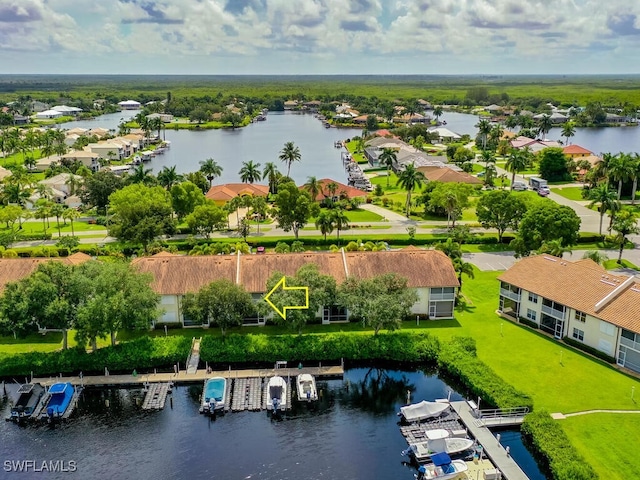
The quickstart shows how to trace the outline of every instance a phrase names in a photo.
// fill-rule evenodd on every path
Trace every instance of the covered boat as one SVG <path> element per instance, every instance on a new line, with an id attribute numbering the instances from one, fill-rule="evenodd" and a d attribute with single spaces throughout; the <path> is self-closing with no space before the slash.
<path id="1" fill-rule="evenodd" d="M 45 391 L 44 387 L 40 383 L 31 384 L 29 383 L 21 385 L 17 392 L 18 396 L 16 403 L 11 409 L 11 419 L 17 422 L 19 422 L 28 418 L 33 414 L 41 399 Z"/>
<path id="2" fill-rule="evenodd" d="M 400 413 L 407 422 L 416 422 L 435 417 L 440 415 L 449 408 L 449 404 L 442 402 L 431 402 L 422 400 L 422 402 L 402 407 Z"/>
<path id="3" fill-rule="evenodd" d="M 204 387 L 202 403 L 202 408 L 204 412 L 211 413 L 217 410 L 223 410 L 225 406 L 226 396 L 226 379 L 222 377 L 214 377 L 207 380 Z"/>
<path id="4" fill-rule="evenodd" d="M 442 480 L 455 479 L 459 474 L 469 470 L 465 462 L 461 460 L 454 460 L 452 461 L 448 454 L 443 452 L 432 455 L 433 464 L 421 465 L 418 470 L 416 477 L 419 480 Z"/>
<path id="5" fill-rule="evenodd" d="M 268 398 L 267 405 L 267 409 L 276 412 L 279 410 L 286 410 L 287 406 L 287 385 L 284 379 L 279 376 L 274 376 L 269 380 L 267 388 Z"/>
<path id="6" fill-rule="evenodd" d="M 57 383 L 50 386 L 48 393 L 50 397 L 47 404 L 46 411 L 47 416 L 50 420 L 62 417 L 70 406 L 72 400 L 75 392 L 73 385 L 70 383 Z"/>
<path id="7" fill-rule="evenodd" d="M 452 455 L 463 452 L 472 448 L 475 442 L 468 438 L 461 438 L 451 437 L 450 431 L 443 429 L 433 429 L 425 432 L 427 438 L 426 442 L 411 444 L 407 450 L 403 451 L 403 455 L 409 455 L 415 458 L 416 461 L 421 462 L 430 461 L 436 453 L 443 452 Z"/>
<path id="8" fill-rule="evenodd" d="M 312 375 L 308 374 L 302 374 L 297 376 L 297 388 L 298 400 L 307 402 L 316 401 L 318 398 L 315 379 Z"/>

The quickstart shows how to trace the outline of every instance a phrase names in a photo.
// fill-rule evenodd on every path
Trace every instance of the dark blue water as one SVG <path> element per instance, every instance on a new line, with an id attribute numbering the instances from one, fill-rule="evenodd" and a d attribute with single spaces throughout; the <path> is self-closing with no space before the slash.
<path id="1" fill-rule="evenodd" d="M 509 447 L 511 456 L 516 462 L 526 473 L 530 480 L 546 480 L 546 476 L 541 472 L 540 468 L 525 446 L 522 439 L 521 431 L 516 429 L 512 430 L 507 429 L 494 432 L 494 435 L 500 434 L 500 444 L 504 447 Z"/>

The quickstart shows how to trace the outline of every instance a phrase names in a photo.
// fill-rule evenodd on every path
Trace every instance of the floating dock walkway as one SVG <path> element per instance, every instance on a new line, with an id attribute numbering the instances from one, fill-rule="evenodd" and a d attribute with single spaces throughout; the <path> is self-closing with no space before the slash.
<path id="1" fill-rule="evenodd" d="M 152 383 L 147 385 L 147 391 L 142 406 L 142 410 L 160 410 L 164 408 L 166 401 L 167 394 L 171 392 L 171 383 Z"/>
<path id="2" fill-rule="evenodd" d="M 168 383 L 179 384 L 200 383 L 209 378 L 217 376 L 229 379 L 244 378 L 266 378 L 278 375 L 284 378 L 306 373 L 316 377 L 341 378 L 344 374 L 344 369 L 342 365 L 326 366 L 294 368 L 231 370 L 213 371 L 208 372 L 203 368 L 192 374 L 188 374 L 183 370 L 173 373 L 161 373 L 126 375 L 92 375 L 63 377 L 33 378 L 31 382 L 38 382 L 45 386 L 60 382 L 68 382 L 72 384 L 87 387 L 141 387 L 148 383 Z"/>
<path id="3" fill-rule="evenodd" d="M 263 378 L 238 378 L 233 380 L 233 384 L 231 404 L 231 410 L 235 412 L 247 410 L 252 411 L 258 411 L 264 408 L 262 393 L 263 387 Z"/>

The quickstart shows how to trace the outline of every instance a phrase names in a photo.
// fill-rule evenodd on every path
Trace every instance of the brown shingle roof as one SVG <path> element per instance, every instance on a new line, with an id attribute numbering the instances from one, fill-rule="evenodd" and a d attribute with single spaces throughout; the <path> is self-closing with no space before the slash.
<path id="1" fill-rule="evenodd" d="M 627 287 L 620 290 L 615 298 L 603 308 L 596 312 L 595 305 L 630 277 L 611 274 L 591 260 L 572 262 L 544 255 L 539 255 L 522 259 L 497 279 L 503 281 L 611 323 L 636 332 L 640 332 L 640 283 L 634 281 Z"/>
<path id="2" fill-rule="evenodd" d="M 426 167 L 419 167 L 418 170 L 422 172 L 429 181 L 437 181 L 445 183 L 456 183 L 477 184 L 481 184 L 482 180 L 465 172 L 459 172 L 445 166 L 444 167 L 428 166 Z"/>
<path id="3" fill-rule="evenodd" d="M 333 276 L 339 285 L 346 279 L 346 275 L 342 253 L 308 253 L 302 253 L 251 255 L 240 255 L 238 268 L 238 257 L 234 255 L 200 256 L 181 256 L 164 253 L 149 257 L 142 257 L 131 262 L 139 271 L 151 273 L 155 278 L 151 285 L 157 293 L 168 295 L 180 295 L 190 292 L 194 292 L 212 281 L 224 278 L 236 283 L 238 272 L 241 284 L 251 293 L 261 293 L 265 291 L 267 279 L 275 272 L 280 272 L 285 275 L 294 275 L 300 267 L 308 263 L 314 263 L 318 265 L 320 273 Z M 451 261 L 442 252 L 433 250 L 406 249 L 400 251 L 378 252 L 349 252 L 345 254 L 349 274 L 362 278 L 369 278 L 380 274 L 394 272 L 408 278 L 410 287 L 459 286 Z"/>
<path id="4" fill-rule="evenodd" d="M 2 292 L 8 283 L 18 281 L 30 275 L 35 272 L 39 265 L 51 261 L 60 261 L 66 264 L 73 265 L 77 265 L 85 262 L 92 258 L 88 255 L 79 252 L 68 257 L 58 258 L 46 258 L 42 257 L 34 258 L 0 258 L 0 292 Z"/>
<path id="5" fill-rule="evenodd" d="M 407 278 L 409 287 L 443 287 L 460 286 L 450 259 L 443 252 L 436 250 L 423 250 L 415 248 L 408 248 L 403 250 L 383 252 L 345 252 L 349 274 L 358 278 L 368 278 L 387 273 L 394 273 Z"/>

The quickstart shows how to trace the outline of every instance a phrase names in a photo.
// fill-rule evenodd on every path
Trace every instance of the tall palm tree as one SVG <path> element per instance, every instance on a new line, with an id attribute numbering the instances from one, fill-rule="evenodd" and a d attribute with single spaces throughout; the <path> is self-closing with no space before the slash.
<path id="1" fill-rule="evenodd" d="M 46 235 L 47 227 L 47 219 L 50 214 L 50 202 L 45 199 L 39 199 L 35 205 L 36 207 L 34 213 L 34 217 L 38 219 L 42 219 L 43 225 L 43 231 Z"/>
<path id="2" fill-rule="evenodd" d="M 275 194 L 277 190 L 278 179 L 280 175 L 281 175 L 276 166 L 274 162 L 267 162 L 264 167 L 262 174 L 262 179 L 268 179 L 269 189 L 269 194 Z"/>
<path id="3" fill-rule="evenodd" d="M 436 106 L 433 110 L 433 114 L 436 119 L 436 123 L 438 124 L 439 123 L 439 119 L 443 114 L 443 110 L 441 106 Z"/>
<path id="4" fill-rule="evenodd" d="M 328 234 L 332 233 L 334 226 L 334 222 L 333 217 L 331 212 L 323 209 L 317 217 L 315 223 L 316 226 L 324 236 L 325 241 Z"/>
<path id="5" fill-rule="evenodd" d="M 315 176 L 311 176 L 307 178 L 307 182 L 304 185 L 305 188 L 309 193 L 311 197 L 314 202 L 316 201 L 317 197 L 322 191 L 322 185 Z"/>
<path id="6" fill-rule="evenodd" d="M 159 184 L 165 188 L 166 190 L 170 190 L 172 186 L 178 183 L 182 180 L 182 176 L 176 172 L 176 165 L 170 167 L 164 166 L 161 170 L 157 175 L 157 179 Z"/>
<path id="7" fill-rule="evenodd" d="M 563 258 L 564 253 L 571 252 L 570 248 L 563 246 L 561 239 L 555 239 L 553 240 L 549 240 L 543 241 L 538 251 L 539 254 L 546 254 L 560 258 Z"/>
<path id="8" fill-rule="evenodd" d="M 65 209 L 61 204 L 54 203 L 51 207 L 50 210 L 51 215 L 55 216 L 56 218 L 57 226 L 59 237 L 60 238 L 61 237 L 61 233 L 60 218 L 63 214 Z"/>
<path id="9" fill-rule="evenodd" d="M 598 205 L 598 210 L 600 214 L 599 235 L 602 235 L 602 230 L 603 220 L 606 212 L 614 208 L 614 204 L 618 203 L 616 192 L 610 189 L 609 184 L 605 182 L 590 190 L 588 198 L 591 202 L 587 207 L 591 208 Z"/>
<path id="10" fill-rule="evenodd" d="M 462 287 L 462 276 L 463 274 L 467 275 L 470 279 L 474 279 L 474 269 L 473 265 L 469 262 L 465 262 L 462 258 L 457 258 L 453 263 L 460 285 L 460 290 Z"/>
<path id="11" fill-rule="evenodd" d="M 596 181 L 604 179 L 609 176 L 609 170 L 615 156 L 610 153 L 603 153 L 601 159 L 596 162 L 594 169 L 594 178 Z"/>
<path id="12" fill-rule="evenodd" d="M 336 208 L 331 211 L 330 215 L 337 233 L 337 239 L 339 240 L 340 231 L 349 228 L 349 220 L 342 208 Z"/>
<path id="13" fill-rule="evenodd" d="M 152 169 L 146 169 L 143 164 L 140 164 L 135 167 L 133 171 L 128 177 L 128 181 L 130 184 L 137 183 L 141 183 L 147 185 L 152 184 L 155 180 L 152 174 Z"/>
<path id="14" fill-rule="evenodd" d="M 390 169 L 394 166 L 397 161 L 397 153 L 395 149 L 389 148 L 383 148 L 383 150 L 379 157 L 379 162 L 387 167 L 387 188 L 391 187 L 390 186 Z"/>
<path id="15" fill-rule="evenodd" d="M 255 163 L 251 160 L 247 162 L 242 162 L 242 166 L 239 172 L 240 178 L 243 183 L 253 183 L 256 181 L 261 179 L 261 173 L 259 169 L 261 163 Z"/>
<path id="16" fill-rule="evenodd" d="M 619 254 L 617 262 L 621 264 L 623 250 L 627 240 L 628 235 L 640 233 L 640 229 L 638 226 L 638 217 L 636 213 L 629 209 L 622 209 L 618 214 L 613 222 L 612 229 L 617 232 L 615 240 L 619 245 Z"/>
<path id="17" fill-rule="evenodd" d="M 634 153 L 631 159 L 632 170 L 631 171 L 631 178 L 633 182 L 632 186 L 631 199 L 631 205 L 635 205 L 635 199 L 636 195 L 638 178 L 640 175 L 640 154 Z"/>
<path id="18" fill-rule="evenodd" d="M 459 200 L 457 195 L 453 191 L 449 191 L 445 193 L 444 204 L 444 208 L 447 213 L 447 228 L 449 228 L 449 222 L 453 219 L 452 227 L 455 227 L 455 222 L 459 209 Z"/>
<path id="19" fill-rule="evenodd" d="M 406 215 L 408 219 L 410 217 L 411 199 L 411 195 L 414 190 L 423 186 L 426 181 L 426 179 L 423 173 L 417 170 L 413 164 L 407 164 L 405 170 L 398 175 L 397 185 L 400 186 L 406 190 Z"/>
<path id="20" fill-rule="evenodd" d="M 63 218 L 70 221 L 72 236 L 75 236 L 74 227 L 74 221 L 78 218 L 80 217 L 80 211 L 79 213 L 76 209 L 70 208 L 66 209 L 65 209 L 62 215 Z"/>
<path id="21" fill-rule="evenodd" d="M 529 157 L 525 151 L 518 149 L 511 149 L 509 157 L 508 157 L 504 168 L 512 173 L 511 186 L 511 190 L 513 190 L 513 184 L 515 181 L 515 177 L 517 173 L 523 170 L 528 166 L 529 162 Z"/>
<path id="22" fill-rule="evenodd" d="M 545 113 L 537 122 L 538 129 L 538 133 L 542 135 L 542 139 L 546 138 L 546 134 L 553 128 L 553 123 L 550 116 Z"/>
<path id="23" fill-rule="evenodd" d="M 621 197 L 623 182 L 629 180 L 634 170 L 633 161 L 631 155 L 620 152 L 612 160 L 609 166 L 609 177 L 613 180 L 618 182 L 618 193 L 617 197 L 619 201 Z"/>
<path id="24" fill-rule="evenodd" d="M 561 134 L 565 139 L 565 145 L 569 145 L 569 138 L 574 136 L 575 134 L 575 124 L 572 122 L 567 122 L 563 125 Z"/>
<path id="25" fill-rule="evenodd" d="M 478 129 L 478 133 L 481 137 L 482 141 L 482 149 L 485 150 L 489 134 L 491 133 L 492 127 L 491 123 L 485 119 L 481 119 L 476 126 Z"/>
<path id="26" fill-rule="evenodd" d="M 221 177 L 223 169 L 212 157 L 207 159 L 199 162 L 200 166 L 200 170 L 205 176 L 209 182 L 209 186 L 211 189 L 212 181 L 217 177 Z"/>
<path id="27" fill-rule="evenodd" d="M 301 161 L 301 154 L 299 148 L 292 142 L 286 142 L 283 149 L 281 151 L 279 157 L 280 160 L 287 164 L 287 177 L 291 176 L 290 175 L 290 169 L 293 162 L 297 161 Z"/>
<path id="28" fill-rule="evenodd" d="M 590 259 L 600 265 L 605 264 L 603 263 L 609 259 L 607 255 L 597 250 L 591 250 L 586 252 L 585 252 L 582 258 L 585 259 Z"/>

